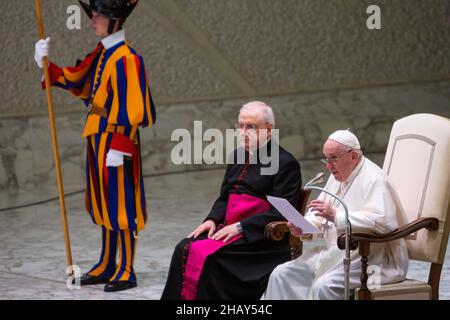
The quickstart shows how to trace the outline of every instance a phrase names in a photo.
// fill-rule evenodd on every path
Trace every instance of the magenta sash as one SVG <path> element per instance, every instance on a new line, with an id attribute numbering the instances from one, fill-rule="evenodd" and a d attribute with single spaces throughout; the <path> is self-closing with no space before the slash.
<path id="1" fill-rule="evenodd" d="M 239 235 L 226 242 L 209 239 L 201 240 L 193 242 L 190 247 L 185 271 L 181 294 L 181 298 L 184 300 L 195 300 L 197 296 L 198 283 L 207 257 L 217 251 L 221 248 L 237 240 L 243 236 Z M 230 225 L 256 214 L 265 212 L 270 209 L 270 204 L 265 200 L 246 194 L 231 194 L 229 197 L 225 219 L 225 225 Z"/>

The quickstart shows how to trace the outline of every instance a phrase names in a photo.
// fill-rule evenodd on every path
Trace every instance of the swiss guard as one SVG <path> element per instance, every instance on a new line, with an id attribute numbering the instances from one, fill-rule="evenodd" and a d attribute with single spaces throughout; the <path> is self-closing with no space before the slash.
<path id="1" fill-rule="evenodd" d="M 90 0 L 89 4 L 79 1 L 83 8 L 91 20 L 95 34 L 103 39 L 95 49 L 74 67 L 60 67 L 53 63 L 49 63 L 50 80 L 52 85 L 69 91 L 75 96 L 81 99 L 86 107 L 87 115 L 83 136 L 87 141 L 86 186 L 85 202 L 87 210 L 95 224 L 102 227 L 102 248 L 99 261 L 90 271 L 81 276 L 81 285 L 107 284 L 104 289 L 107 293 L 125 290 L 137 287 L 137 279 L 133 268 L 135 256 L 138 232 L 144 228 L 147 218 L 144 186 L 141 163 L 139 127 L 148 127 L 155 123 L 155 112 L 143 59 L 125 40 L 125 32 L 122 28 L 124 23 L 139 1 L 117 0 Z M 36 42 L 35 60 L 42 69 L 42 58 L 48 55 L 50 38 Z M 116 257 L 117 251 L 120 251 L 120 259 L 117 264 Z"/>

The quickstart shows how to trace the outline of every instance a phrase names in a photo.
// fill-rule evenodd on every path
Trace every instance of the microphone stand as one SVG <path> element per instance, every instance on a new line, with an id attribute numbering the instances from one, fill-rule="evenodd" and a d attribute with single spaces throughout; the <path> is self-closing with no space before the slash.
<path id="1" fill-rule="evenodd" d="M 350 232 L 351 227 L 350 222 L 348 218 L 348 209 L 344 201 L 336 195 L 328 191 L 323 188 L 312 185 L 316 183 L 322 183 L 324 174 L 320 173 L 312 180 L 305 185 L 304 190 L 317 190 L 325 193 L 336 199 L 343 206 L 345 213 L 345 257 L 343 262 L 344 266 L 345 277 L 344 282 L 345 296 L 345 300 L 350 300 L 349 279 L 349 274 L 351 261 L 350 258 L 350 242 L 351 230 Z"/>

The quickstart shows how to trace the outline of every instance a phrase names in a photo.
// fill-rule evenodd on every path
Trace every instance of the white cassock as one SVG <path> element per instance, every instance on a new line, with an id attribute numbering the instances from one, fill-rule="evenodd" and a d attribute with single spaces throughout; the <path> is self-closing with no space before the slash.
<path id="1" fill-rule="evenodd" d="M 272 273 L 265 293 L 262 298 L 266 300 L 323 299 L 344 299 L 344 278 L 343 259 L 346 252 L 337 248 L 337 236 L 345 232 L 345 212 L 338 202 L 328 195 L 321 193 L 317 200 L 329 201 L 337 211 L 335 223 L 328 222 L 330 228 L 325 227 L 325 219 L 315 216 L 313 212 L 308 212 L 305 216 L 308 221 L 324 230 L 323 237 L 325 245 L 314 247 L 295 260 L 288 262 L 277 267 Z M 337 182 L 332 174 L 326 184 L 325 189 L 339 196 L 347 205 L 353 232 L 378 233 L 385 233 L 393 231 L 399 227 L 398 216 L 398 211 L 403 210 L 396 193 L 390 184 L 387 177 L 378 166 L 368 159 L 363 157 L 348 179 L 344 183 Z M 368 285 L 374 285 L 398 282 L 404 280 L 407 273 L 409 261 L 407 247 L 403 238 L 386 244 L 372 244 L 368 264 Z M 350 285 L 350 291 L 360 286 L 361 261 L 357 250 L 351 252 Z M 406 222 L 400 220 L 401 226 Z"/>

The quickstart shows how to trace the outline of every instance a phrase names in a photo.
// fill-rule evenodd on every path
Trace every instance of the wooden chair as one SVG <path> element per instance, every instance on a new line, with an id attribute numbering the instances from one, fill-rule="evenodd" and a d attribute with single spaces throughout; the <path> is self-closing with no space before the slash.
<path id="1" fill-rule="evenodd" d="M 267 225 L 265 229 L 265 233 L 266 237 L 273 240 L 280 241 L 288 234 L 291 253 L 291 259 L 294 260 L 302 254 L 303 248 L 303 244 L 300 238 L 292 236 L 288 227 L 286 221 L 277 221 L 271 223 Z M 311 190 L 303 190 L 302 187 L 299 191 L 299 200 L 297 206 L 297 210 L 303 215 L 306 211 L 307 203 L 311 193 Z"/>
<path id="2" fill-rule="evenodd" d="M 378 235 L 359 233 L 351 234 L 351 250 L 359 249 L 362 263 L 361 286 L 355 293 L 355 298 L 360 300 L 397 299 L 438 299 L 441 270 L 444 262 L 449 233 L 450 198 L 450 119 L 428 114 L 418 114 L 401 119 L 394 124 L 391 134 L 383 168 L 390 180 L 400 199 L 406 215 L 398 218 L 405 225 L 392 233 Z M 392 241 L 401 238 L 406 238 L 410 259 L 430 262 L 431 266 L 427 283 L 409 279 L 399 283 L 384 285 L 369 289 L 367 285 L 367 263 L 371 244 Z M 341 235 L 338 239 L 338 245 L 342 250 L 345 245 L 345 235 Z"/>

